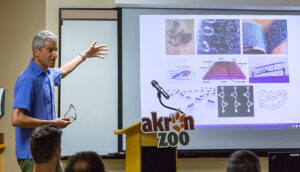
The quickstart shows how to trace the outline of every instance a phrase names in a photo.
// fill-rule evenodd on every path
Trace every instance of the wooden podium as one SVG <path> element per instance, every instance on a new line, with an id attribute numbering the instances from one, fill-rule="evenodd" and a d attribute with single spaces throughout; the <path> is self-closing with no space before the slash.
<path id="1" fill-rule="evenodd" d="M 6 146 L 4 143 L 4 134 L 2 133 L 0 133 L 0 172 L 2 171 L 2 154 L 3 150 L 7 147 Z"/>
<path id="2" fill-rule="evenodd" d="M 126 134 L 126 171 L 129 172 L 155 172 L 153 171 L 162 172 L 166 171 L 171 172 L 177 172 L 177 147 L 157 148 L 158 142 L 157 134 L 153 133 L 145 134 L 147 133 L 142 133 L 141 128 L 141 122 L 132 125 L 126 128 L 114 131 L 115 134 Z"/>

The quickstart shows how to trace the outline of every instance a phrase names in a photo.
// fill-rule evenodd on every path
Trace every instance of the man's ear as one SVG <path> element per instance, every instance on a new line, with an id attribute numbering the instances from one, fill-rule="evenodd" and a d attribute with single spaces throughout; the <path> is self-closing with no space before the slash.
<path id="1" fill-rule="evenodd" d="M 55 155 L 57 158 L 58 159 L 60 159 L 61 155 L 61 147 L 58 147 L 56 150 Z"/>
<path id="2" fill-rule="evenodd" d="M 34 47 L 33 52 L 34 57 L 38 57 L 40 52 L 41 51 L 37 48 L 35 48 Z"/>

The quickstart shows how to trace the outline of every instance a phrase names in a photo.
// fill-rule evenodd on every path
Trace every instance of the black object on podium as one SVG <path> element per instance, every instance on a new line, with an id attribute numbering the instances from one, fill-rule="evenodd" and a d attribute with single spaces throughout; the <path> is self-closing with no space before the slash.
<path id="1" fill-rule="evenodd" d="M 269 172 L 300 172 L 300 153 L 298 152 L 270 152 L 268 153 L 269 163 Z"/>
<path id="2" fill-rule="evenodd" d="M 142 147 L 142 172 L 176 172 L 176 148 L 171 147 L 163 148 L 159 148 L 159 149 L 156 147 L 149 146 L 145 147 Z"/>

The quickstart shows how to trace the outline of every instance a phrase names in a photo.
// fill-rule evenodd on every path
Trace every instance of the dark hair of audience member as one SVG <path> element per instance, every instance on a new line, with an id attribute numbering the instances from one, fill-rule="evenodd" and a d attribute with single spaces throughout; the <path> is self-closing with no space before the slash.
<path id="1" fill-rule="evenodd" d="M 65 171 L 66 172 L 104 172 L 105 170 L 104 165 L 101 159 L 98 155 L 97 153 L 90 151 L 83 151 L 85 152 L 81 152 L 77 153 L 70 158 L 66 166 Z M 76 166 L 76 163 L 84 163 L 84 166 L 82 166 L 78 168 L 78 166 Z"/>
<path id="2" fill-rule="evenodd" d="M 42 125 L 44 126 L 39 126 L 35 128 L 32 132 L 30 139 L 30 150 L 32 155 L 35 162 L 35 163 L 40 164 L 45 163 L 51 160 L 51 159 L 55 153 L 56 149 L 61 146 L 61 136 L 62 132 L 58 127 L 51 125 Z"/>
<path id="3" fill-rule="evenodd" d="M 261 172 L 261 167 L 259 159 L 256 154 L 250 151 L 246 150 L 240 150 L 231 154 L 227 166 L 227 172 Z"/>

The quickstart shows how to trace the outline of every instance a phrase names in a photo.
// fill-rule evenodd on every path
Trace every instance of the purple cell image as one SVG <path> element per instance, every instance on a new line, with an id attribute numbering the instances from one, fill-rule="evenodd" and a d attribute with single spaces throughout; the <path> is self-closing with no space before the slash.
<path id="1" fill-rule="evenodd" d="M 244 74 L 238 65 L 235 61 L 216 61 L 218 62 L 214 62 L 214 63 L 207 73 L 204 75 L 203 80 L 245 80 L 246 78 Z"/>
<path id="2" fill-rule="evenodd" d="M 289 83 L 289 75 L 288 62 L 287 57 L 281 57 L 283 58 L 277 57 L 272 57 L 274 58 L 266 57 L 260 57 L 258 58 L 249 58 L 249 83 Z"/>
<path id="3" fill-rule="evenodd" d="M 185 70 L 181 71 L 172 76 L 172 80 L 173 79 L 181 77 L 186 77 L 190 75 L 191 74 L 191 70 Z"/>
<path id="4" fill-rule="evenodd" d="M 240 41 L 241 43 L 240 34 L 240 20 L 236 19 L 202 19 L 204 20 L 200 20 L 199 25 L 197 31 L 197 53 L 200 54 L 241 54 L 241 48 Z"/>
<path id="5" fill-rule="evenodd" d="M 169 70 L 169 79 L 174 80 L 191 80 L 192 78 L 192 72 L 193 74 L 192 68 L 188 65 L 179 64 L 177 65 L 176 65 Z"/>

